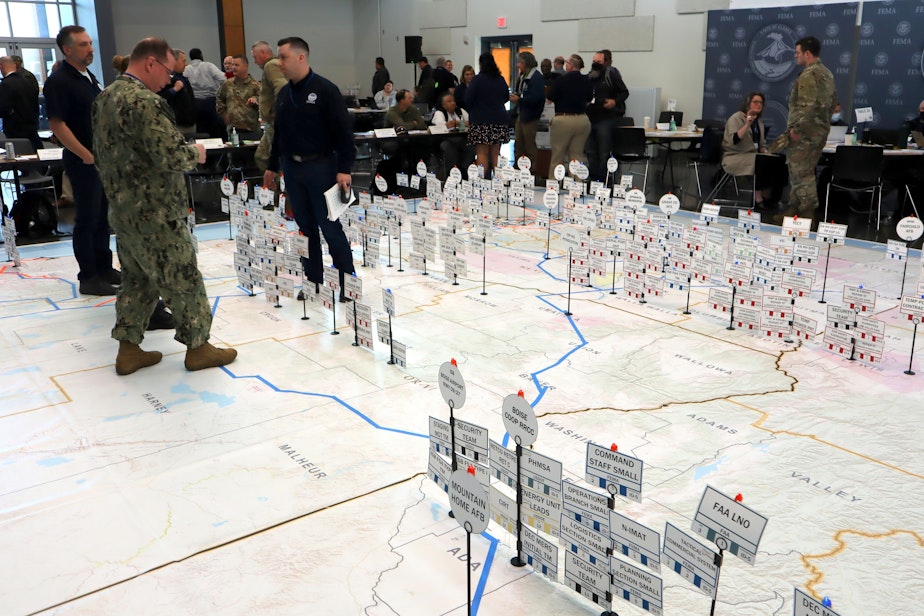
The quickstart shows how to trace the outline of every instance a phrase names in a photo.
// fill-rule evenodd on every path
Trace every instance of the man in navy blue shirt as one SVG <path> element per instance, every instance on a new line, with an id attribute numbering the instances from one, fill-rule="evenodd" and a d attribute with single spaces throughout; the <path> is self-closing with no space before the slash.
<path id="1" fill-rule="evenodd" d="M 57 34 L 56 42 L 66 58 L 60 68 L 49 76 L 44 85 L 44 96 L 51 130 L 64 149 L 62 160 L 64 168 L 71 182 L 76 209 L 75 225 L 73 231 L 73 247 L 79 270 L 78 276 L 80 293 L 91 295 L 115 295 L 121 279 L 120 272 L 113 269 L 108 218 L 108 204 L 95 166 L 92 145 L 91 104 L 102 89 L 98 79 L 87 69 L 93 60 L 93 40 L 82 26 L 66 26 Z"/>
<path id="2" fill-rule="evenodd" d="M 340 222 L 328 220 L 326 200 L 323 193 L 336 183 L 344 192 L 351 189 L 351 170 L 356 154 L 351 122 L 339 88 L 333 83 L 311 70 L 308 61 L 309 50 L 307 42 L 298 37 L 287 37 L 278 42 L 278 65 L 288 81 L 277 95 L 273 140 L 269 163 L 264 176 L 264 187 L 275 189 L 277 172 L 284 172 L 288 201 L 301 232 L 309 238 L 309 252 L 302 262 L 308 280 L 317 284 L 323 283 L 323 265 L 319 228 L 328 244 L 334 267 L 339 270 L 341 282 L 341 301 L 345 301 L 343 282 L 344 274 L 354 274 L 352 252 Z"/>

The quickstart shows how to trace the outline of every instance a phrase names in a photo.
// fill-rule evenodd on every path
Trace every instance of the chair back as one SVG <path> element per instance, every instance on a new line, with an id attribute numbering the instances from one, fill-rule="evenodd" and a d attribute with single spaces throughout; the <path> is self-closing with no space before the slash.
<path id="1" fill-rule="evenodd" d="M 646 154 L 646 140 L 644 128 L 638 127 L 618 127 L 613 130 L 613 136 L 612 153 L 616 156 L 625 156 L 644 157 Z"/>
<path id="2" fill-rule="evenodd" d="M 702 128 L 703 132 L 703 136 L 701 141 L 699 162 L 704 163 L 719 163 L 722 158 L 722 139 L 724 131 L 724 127 L 718 127 L 706 125 Z"/>
<path id="3" fill-rule="evenodd" d="M 675 123 L 678 127 L 682 125 L 683 115 L 683 111 L 661 111 L 658 119 L 658 123 L 669 123 L 673 115 Z"/>
<path id="4" fill-rule="evenodd" d="M 9 138 L 2 143 L 12 143 L 14 147 L 17 156 L 26 155 L 32 155 L 36 153 L 36 150 L 32 143 L 29 139 L 21 138 Z"/>
<path id="5" fill-rule="evenodd" d="M 832 168 L 832 181 L 847 181 L 853 184 L 875 184 L 879 183 L 883 161 L 883 146 L 855 146 L 841 145 L 836 148 Z"/>
<path id="6" fill-rule="evenodd" d="M 615 118 L 614 123 L 614 127 L 630 127 L 636 125 L 633 117 L 624 116 L 626 117 L 621 117 Z"/>

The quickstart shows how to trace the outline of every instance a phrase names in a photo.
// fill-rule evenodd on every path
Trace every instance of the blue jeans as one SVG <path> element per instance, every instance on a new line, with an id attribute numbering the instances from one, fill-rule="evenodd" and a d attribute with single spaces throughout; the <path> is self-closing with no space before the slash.
<path id="1" fill-rule="evenodd" d="M 70 180 L 76 209 L 72 241 L 75 256 L 79 268 L 78 279 L 83 281 L 107 274 L 112 268 L 112 253 L 110 247 L 110 231 L 108 219 L 108 203 L 98 174 L 94 165 L 87 165 L 73 155 L 64 154 L 63 166 Z"/>
<path id="2" fill-rule="evenodd" d="M 615 121 L 611 118 L 592 119 L 591 130 L 585 145 L 585 152 L 588 158 L 588 168 L 591 180 L 604 181 L 607 175 L 606 162 L 610 156 L 612 148 L 612 140 Z"/>
<path id="3" fill-rule="evenodd" d="M 283 157 L 282 170 L 284 174 L 287 197 L 297 224 L 302 233 L 309 238 L 308 258 L 302 258 L 302 263 L 307 279 L 318 284 L 323 282 L 323 265 L 320 232 L 324 235 L 335 268 L 339 270 L 342 284 L 344 274 L 351 274 L 355 273 L 351 248 L 339 221 L 329 221 L 327 217 L 327 206 L 323 193 L 336 182 L 336 160 L 333 155 L 314 161 L 298 163 L 287 157 Z"/>

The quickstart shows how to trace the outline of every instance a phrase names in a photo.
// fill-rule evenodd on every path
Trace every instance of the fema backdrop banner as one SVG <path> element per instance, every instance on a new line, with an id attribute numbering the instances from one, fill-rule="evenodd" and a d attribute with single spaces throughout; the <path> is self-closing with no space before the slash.
<path id="1" fill-rule="evenodd" d="M 757 90 L 765 93 L 766 103 L 763 115 L 769 140 L 778 137 L 785 128 L 788 112 L 788 97 L 795 79 L 802 70 L 794 61 L 795 42 L 804 36 L 814 36 L 822 42 L 821 59 L 834 75 L 839 97 L 849 92 L 849 81 L 855 38 L 858 3 L 825 4 L 827 5 L 710 11 L 708 15 L 703 117 L 724 121 L 739 108 L 747 92 Z"/>
<path id="2" fill-rule="evenodd" d="M 924 77 L 922 71 L 924 44 L 924 0 L 885 1 L 864 3 L 859 34 L 856 80 L 854 91 L 853 107 L 873 107 L 874 119 L 870 126 L 887 129 L 898 129 L 906 117 L 917 117 L 919 103 L 924 97 Z"/>

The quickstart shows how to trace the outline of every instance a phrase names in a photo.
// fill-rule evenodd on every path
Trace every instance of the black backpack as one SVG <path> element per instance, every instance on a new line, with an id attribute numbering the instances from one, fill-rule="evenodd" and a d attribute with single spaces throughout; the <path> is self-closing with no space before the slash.
<path id="1" fill-rule="evenodd" d="M 15 222 L 18 236 L 31 238 L 49 235 L 57 228 L 57 213 L 49 191 L 43 190 L 32 190 L 23 192 L 14 204 L 11 215 Z"/>

